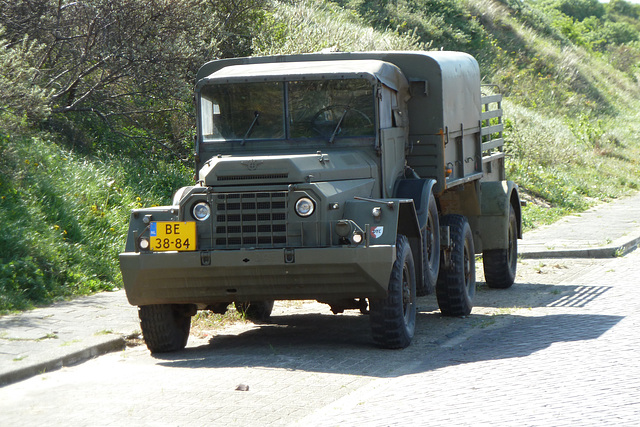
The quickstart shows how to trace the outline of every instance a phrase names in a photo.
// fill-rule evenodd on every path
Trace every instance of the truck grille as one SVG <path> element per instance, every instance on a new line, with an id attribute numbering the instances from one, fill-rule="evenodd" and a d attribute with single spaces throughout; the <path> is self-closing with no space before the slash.
<path id="1" fill-rule="evenodd" d="M 285 247 L 287 243 L 287 192 L 261 192 L 259 193 L 241 193 L 217 194 L 213 196 L 213 206 L 216 213 L 213 231 L 215 247 L 220 248 L 275 247 Z"/>
<path id="2" fill-rule="evenodd" d="M 263 180 L 288 179 L 288 173 L 282 173 L 280 174 L 275 174 L 253 175 L 235 175 L 221 176 L 217 176 L 217 181 L 237 181 L 256 180 L 258 181 Z"/>

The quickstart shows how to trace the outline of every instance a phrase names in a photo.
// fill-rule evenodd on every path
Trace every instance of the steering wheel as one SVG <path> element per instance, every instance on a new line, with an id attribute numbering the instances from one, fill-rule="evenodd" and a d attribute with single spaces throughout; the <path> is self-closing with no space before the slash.
<path id="1" fill-rule="evenodd" d="M 342 127 L 346 127 L 355 128 L 373 125 L 373 122 L 367 114 L 357 109 L 345 104 L 330 105 L 319 110 L 315 113 L 311 121 L 313 130 L 322 136 L 331 137 L 336 132 L 336 134 L 340 133 Z M 338 127 L 341 128 L 336 131 Z"/>

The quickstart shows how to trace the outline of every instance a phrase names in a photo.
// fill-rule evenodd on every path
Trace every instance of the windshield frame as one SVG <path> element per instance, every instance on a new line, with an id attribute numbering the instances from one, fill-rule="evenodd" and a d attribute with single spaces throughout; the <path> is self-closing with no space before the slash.
<path id="1" fill-rule="evenodd" d="M 377 140 L 379 131 L 378 105 L 377 94 L 380 83 L 375 79 L 367 78 L 370 76 L 361 75 L 357 76 L 340 76 L 340 78 L 318 78 L 308 79 L 300 78 L 282 79 L 265 79 L 258 82 L 251 79 L 243 82 L 235 80 L 231 81 L 199 84 L 196 88 L 196 103 L 197 125 L 196 152 L 199 152 L 199 144 L 230 145 L 240 145 L 271 141 L 279 143 L 286 142 L 299 142 L 323 140 L 328 143 L 335 143 L 335 140 L 364 139 L 371 141 Z M 282 137 L 268 138 L 246 138 L 241 135 L 236 134 L 234 138 L 222 139 L 206 139 L 204 134 L 203 103 L 203 91 L 214 86 L 250 83 L 268 83 L 277 82 L 282 84 L 281 90 L 282 96 Z M 370 133 L 359 135 L 349 135 L 343 136 L 338 134 L 339 124 L 331 128 L 331 134 L 336 133 L 331 138 L 326 135 L 297 135 L 293 136 L 292 127 L 290 86 L 295 83 L 301 83 L 308 82 L 320 85 L 324 82 L 329 85 L 347 81 L 359 81 L 366 83 L 366 87 L 371 92 L 365 95 L 371 97 L 366 106 L 372 129 Z M 251 121 L 248 121 L 245 130 L 250 127 Z M 357 111 L 357 108 L 352 108 Z"/>

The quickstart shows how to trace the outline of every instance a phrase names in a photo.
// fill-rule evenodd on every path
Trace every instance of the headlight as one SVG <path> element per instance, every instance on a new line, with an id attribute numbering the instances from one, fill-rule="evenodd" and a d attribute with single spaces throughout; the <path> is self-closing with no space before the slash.
<path id="1" fill-rule="evenodd" d="M 306 197 L 302 197 L 296 202 L 295 207 L 296 212 L 299 216 L 303 217 L 307 217 L 313 214 L 315 209 L 314 202 L 310 198 Z"/>
<path id="2" fill-rule="evenodd" d="M 348 236 L 351 231 L 351 225 L 348 221 L 344 220 L 339 220 L 336 224 L 335 228 L 336 234 L 342 238 L 344 238 Z"/>
<path id="3" fill-rule="evenodd" d="M 203 221 L 207 220 L 210 216 L 211 214 L 211 210 L 209 206 L 206 202 L 200 202 L 195 205 L 194 206 L 192 210 L 192 214 L 195 219 L 199 221 Z"/>

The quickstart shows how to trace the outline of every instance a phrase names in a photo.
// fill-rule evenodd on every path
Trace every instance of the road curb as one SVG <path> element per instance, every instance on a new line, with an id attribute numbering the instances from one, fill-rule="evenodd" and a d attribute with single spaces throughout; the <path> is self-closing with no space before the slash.
<path id="1" fill-rule="evenodd" d="M 69 366 L 80 363 L 86 360 L 102 354 L 121 350 L 125 348 L 125 339 L 122 335 L 115 337 L 111 337 L 104 341 L 89 346 L 80 350 L 75 351 L 46 360 L 34 363 L 8 372 L 0 373 L 0 386 L 4 386 L 13 383 L 32 377 L 39 374 L 56 370 L 66 366 Z"/>
<path id="2" fill-rule="evenodd" d="M 518 254 L 519 258 L 526 259 L 564 258 L 591 258 L 595 259 L 612 258 L 623 256 L 637 249 L 640 245 L 640 237 L 636 238 L 621 244 L 598 248 L 573 249 L 561 250 L 549 250 L 522 252 Z"/>

